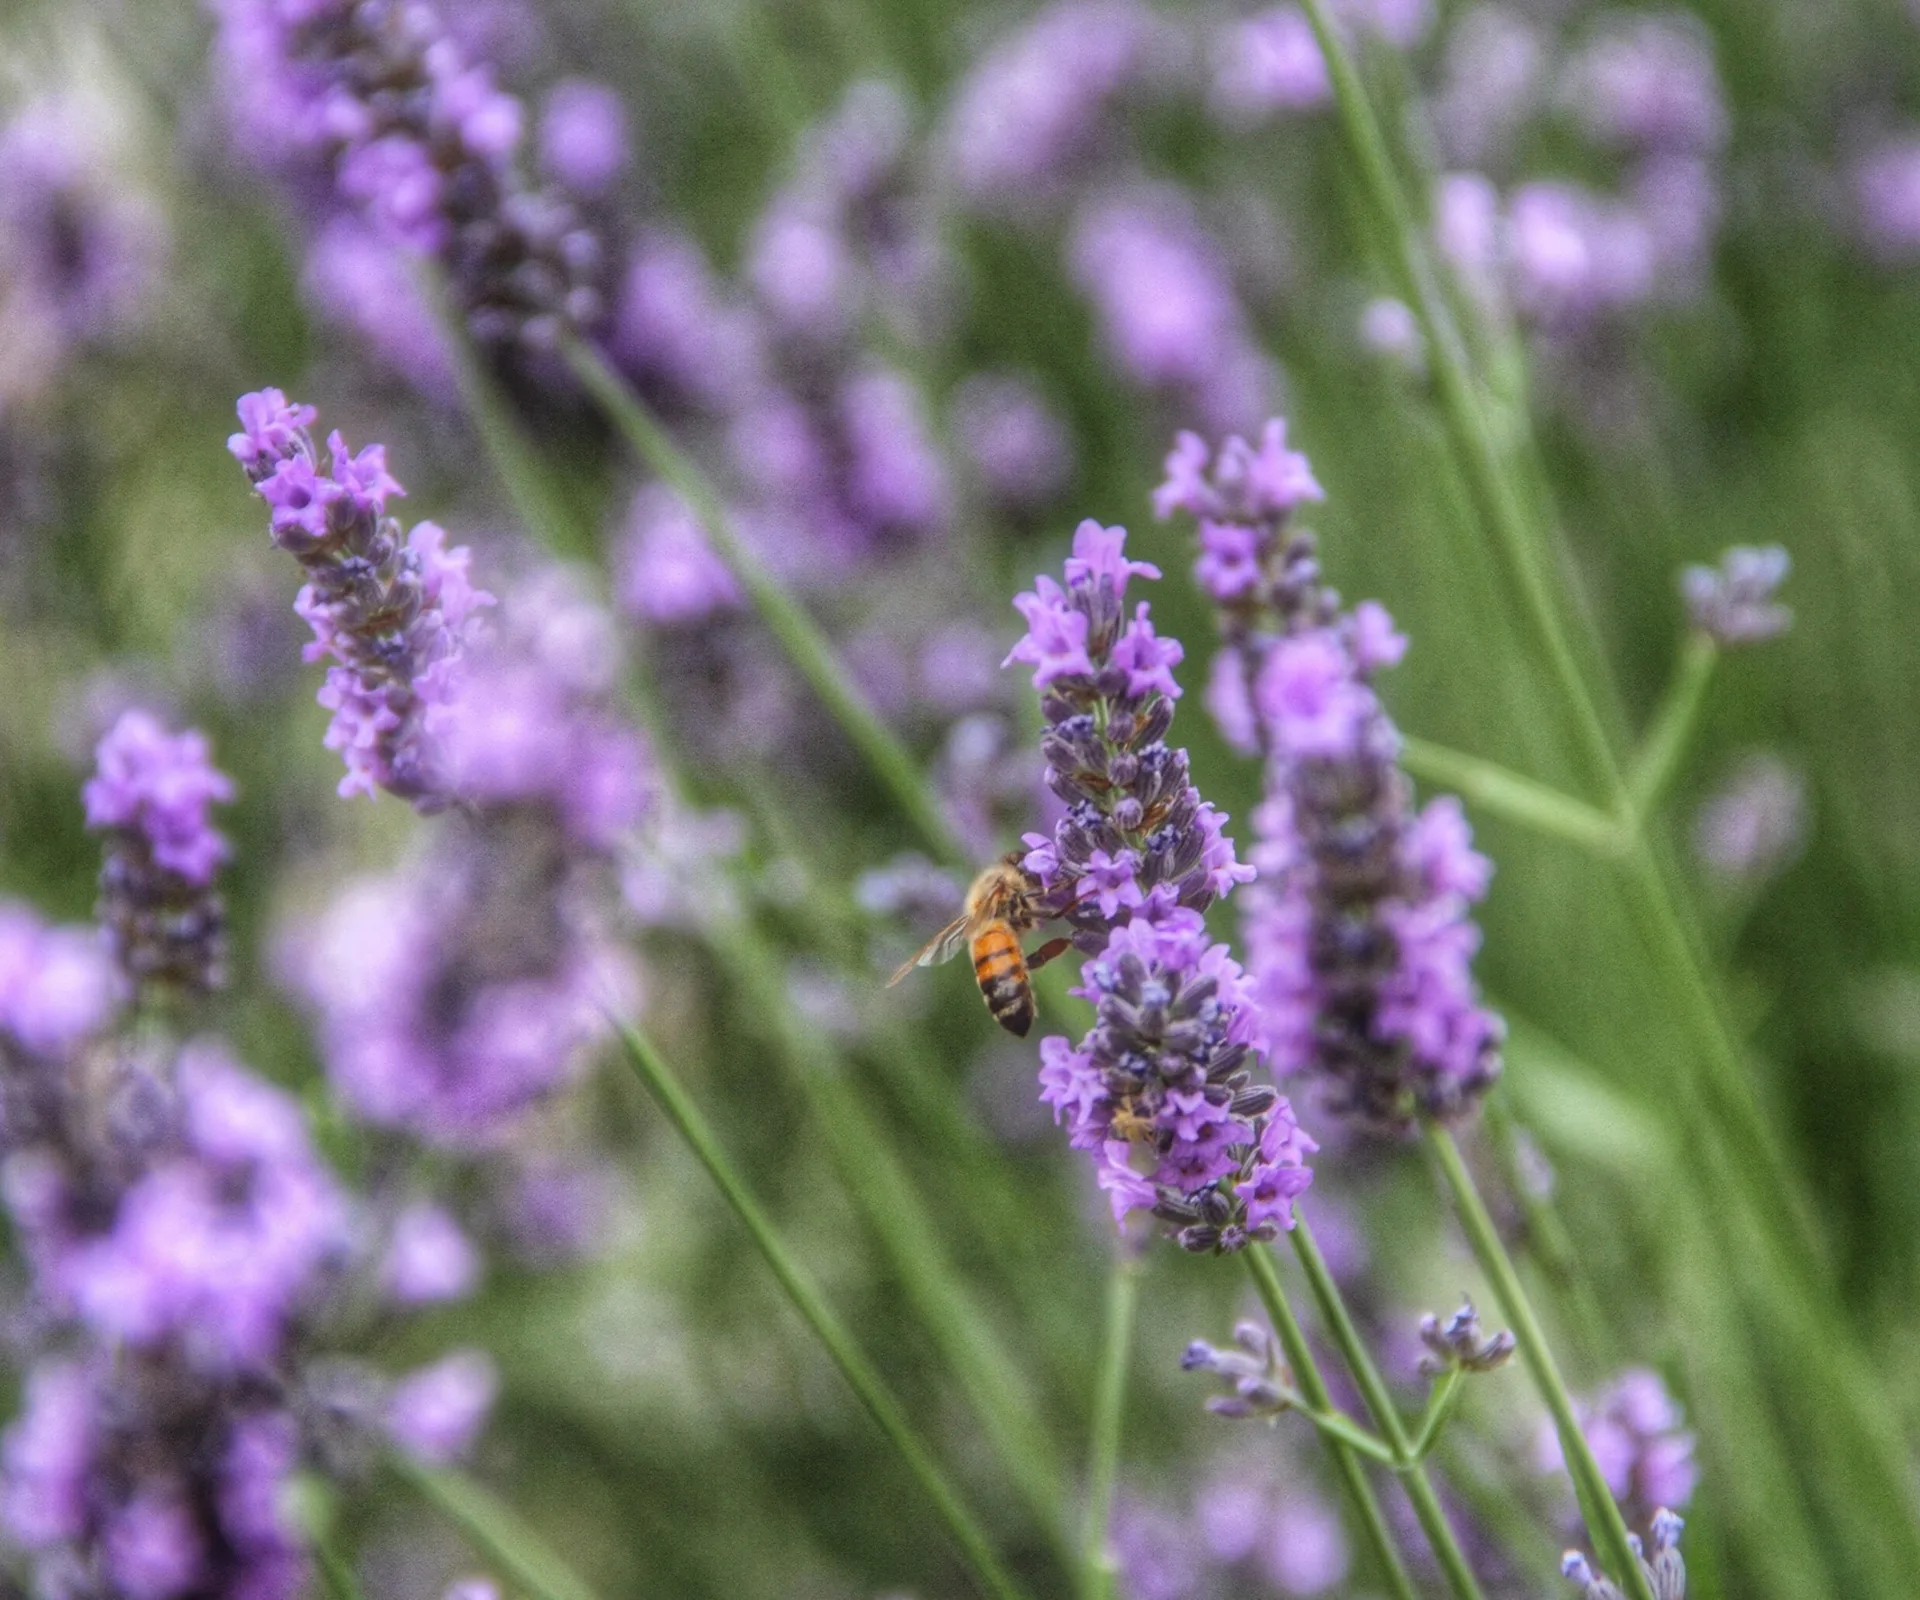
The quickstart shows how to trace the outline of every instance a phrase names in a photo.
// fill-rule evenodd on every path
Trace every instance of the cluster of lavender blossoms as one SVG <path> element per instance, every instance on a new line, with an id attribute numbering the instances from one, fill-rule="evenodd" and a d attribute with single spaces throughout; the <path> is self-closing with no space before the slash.
<path id="1" fill-rule="evenodd" d="M 285 941 L 282 976 L 315 1007 L 333 1084 L 359 1116 L 438 1144 L 489 1145 L 575 1070 L 606 1031 L 605 1010 L 630 998 L 631 983 L 605 917 L 617 844 L 646 809 L 651 768 L 643 745 L 610 708 L 622 665 L 611 619 L 561 568 L 523 574 L 494 625 L 482 631 L 480 612 L 495 602 L 469 582 L 466 547 L 448 550 L 442 530 L 424 522 L 405 535 L 383 506 L 399 490 L 378 444 L 353 455 L 335 433 L 330 474 L 320 474 L 309 430 L 315 412 L 270 390 L 240 400 L 243 429 L 229 444 L 271 510 L 274 541 L 300 559 L 310 578 L 295 607 L 315 631 L 308 658 L 333 657 L 321 700 L 336 713 L 327 741 L 348 760 L 342 794 L 386 788 L 427 812 L 450 812 L 425 856 L 395 874 L 349 885 L 319 922 Z"/>
<path id="2" fill-rule="evenodd" d="M 421 0 L 213 0 L 236 118 L 254 153 L 277 165 L 320 170 L 340 203 L 371 221 L 386 239 L 441 264 L 474 337 L 487 349 L 532 351 L 549 347 L 562 327 L 592 328 L 601 318 L 603 259 L 598 239 L 563 194 L 529 185 L 517 170 L 525 119 L 520 101 L 496 87 L 488 68 L 470 62 L 433 8 Z"/>
<path id="3" fill-rule="evenodd" d="M 225 910 L 212 879 L 228 852 L 227 842 L 207 821 L 211 803 L 232 799 L 232 782 L 212 766 L 206 737 L 192 730 L 173 736 L 150 714 L 136 709 L 124 713 L 97 749 L 97 771 L 83 789 L 87 826 L 108 833 L 110 842 L 102 869 L 99 914 L 121 967 L 142 990 L 155 985 L 199 994 L 221 986 L 225 975 Z"/>
<path id="4" fill-rule="evenodd" d="M 1252 873 L 1235 859 L 1224 820 L 1189 782 L 1187 754 L 1164 743 L 1180 690 L 1171 673 L 1182 647 L 1155 634 L 1144 601 L 1128 617 L 1124 597 L 1130 577 L 1158 578 L 1157 568 L 1124 557 L 1124 530 L 1086 521 L 1076 532 L 1063 586 L 1044 576 L 1015 602 L 1029 626 L 1007 659 L 1031 665 L 1048 726 L 1043 741 L 1048 784 L 1067 808 L 1051 838 L 1029 833 L 1024 865 L 1038 880 L 1046 912 L 1071 924 L 1076 945 L 1088 954 L 1079 991 L 1096 1006 L 1097 1023 L 1076 1048 L 1062 1035 L 1042 1041 L 1042 1099 L 1069 1128 L 1073 1147 L 1089 1151 L 1117 1222 L 1143 1210 L 1175 1225 L 1183 1248 L 1231 1252 L 1292 1225 L 1292 1201 L 1312 1180 L 1304 1159 L 1316 1147 L 1273 1088 L 1250 1082 L 1250 1061 L 1261 1053 L 1250 987 L 1224 945 L 1209 942 L 1201 912 Z"/>
<path id="5" fill-rule="evenodd" d="M 346 1367 L 321 1353 L 326 1330 L 344 1304 L 410 1304 L 397 1290 L 357 1298 L 351 1291 L 383 1229 L 360 1212 L 312 1147 L 296 1100 L 254 1076 L 214 1038 L 174 1046 L 154 1034 L 114 1035 L 121 995 L 154 978 L 153 951 L 205 953 L 201 940 L 172 941 L 166 923 L 124 923 L 115 895 L 156 882 L 207 895 L 227 844 L 208 824 L 207 803 L 230 792 L 197 732 L 171 736 L 150 717 L 131 711 L 102 742 L 86 800 L 90 821 L 112 831 L 105 911 L 124 973 L 109 970 L 106 941 L 43 925 L 22 909 L 0 915 L 0 1193 L 30 1281 L 13 1325 L 31 1347 L 20 1414 L 0 1439 L 0 1529 L 31 1561 L 36 1592 L 84 1597 L 293 1599 L 309 1580 L 302 1541 L 286 1510 L 296 1470 L 333 1466 L 322 1445 L 346 1427 L 365 1450 L 383 1438 L 443 1461 L 477 1432 L 492 1392 L 484 1358 L 463 1352 L 393 1385 L 355 1363 L 351 1415 L 330 1400 Z"/>
<path id="6" fill-rule="evenodd" d="M 1154 502 L 1162 519 L 1184 510 L 1199 521 L 1198 582 L 1219 606 L 1223 646 L 1213 663 L 1207 703 L 1231 744 L 1265 758 L 1267 796 L 1255 815 L 1257 881 L 1247 894 L 1243 920 L 1258 1041 L 1278 1075 L 1310 1073 L 1330 1110 L 1381 1130 L 1399 1130 L 1419 1115 L 1452 1121 L 1468 1115 L 1498 1074 L 1502 1024 L 1479 1004 L 1470 966 L 1480 938 L 1467 911 L 1487 890 L 1491 865 L 1474 850 L 1459 803 L 1442 797 L 1415 811 L 1409 782 L 1397 766 L 1399 737 L 1371 685 L 1374 672 L 1398 662 L 1407 646 L 1382 607 L 1366 601 L 1348 613 L 1321 579 L 1313 535 L 1290 524 L 1298 505 L 1324 497 L 1304 457 L 1286 448 L 1284 423 L 1274 420 L 1256 446 L 1231 436 L 1215 456 L 1198 436 L 1181 434 Z"/>
<path id="7" fill-rule="evenodd" d="M 308 578 L 295 607 L 314 631 L 305 659 L 333 659 L 318 699 L 334 714 L 325 743 L 342 754 L 347 770 L 339 789 L 343 796 L 385 789 L 429 811 L 445 805 L 451 796 L 440 737 L 457 695 L 458 677 L 481 610 L 494 600 L 468 580 L 469 554 L 465 547 L 446 548 L 444 530 L 427 521 L 406 532 L 386 511 L 387 500 L 405 492 L 387 470 L 385 446 L 373 445 L 353 454 L 337 431 L 328 436 L 330 463 L 324 471 L 310 431 L 315 408 L 290 402 L 280 390 L 268 389 L 243 396 L 238 406 L 242 430 L 230 438 L 228 447 L 270 509 L 273 543 L 298 559 Z"/>

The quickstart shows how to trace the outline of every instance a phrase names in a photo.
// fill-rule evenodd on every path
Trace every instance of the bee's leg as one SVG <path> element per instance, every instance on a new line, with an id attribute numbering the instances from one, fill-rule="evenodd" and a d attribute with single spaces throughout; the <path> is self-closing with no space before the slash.
<path id="1" fill-rule="evenodd" d="M 1060 937 L 1042 944 L 1025 957 L 1029 971 L 1037 970 L 1069 949 L 1074 941 L 1069 937 Z"/>

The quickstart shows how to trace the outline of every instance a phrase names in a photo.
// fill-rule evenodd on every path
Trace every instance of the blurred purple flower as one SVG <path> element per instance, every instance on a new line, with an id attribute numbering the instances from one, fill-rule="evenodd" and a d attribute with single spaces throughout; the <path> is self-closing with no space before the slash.
<path id="1" fill-rule="evenodd" d="M 1167 186 L 1141 184 L 1088 201 L 1075 218 L 1069 250 L 1074 278 L 1093 304 L 1101 334 L 1115 361 L 1141 386 L 1167 392 L 1197 409 L 1201 421 L 1224 428 L 1242 425 L 1266 405 L 1271 365 L 1248 330 L 1224 251 L 1201 224 L 1187 196 Z"/>
<path id="2" fill-rule="evenodd" d="M 597 198 L 612 187 L 631 159 L 629 120 L 619 93 L 608 85 L 585 79 L 566 79 L 550 89 L 538 129 L 539 159 L 543 171 L 579 195 Z"/>
<path id="3" fill-rule="evenodd" d="M 1807 824 L 1808 796 L 1805 775 L 1774 756 L 1756 755 L 1744 760 L 1699 808 L 1693 835 L 1696 854 L 1712 873 L 1726 882 L 1765 882 L 1792 862 L 1802 846 Z"/>
<path id="4" fill-rule="evenodd" d="M 455 393 L 454 371 L 444 335 L 420 291 L 420 285 L 402 250 L 371 226 L 349 215 L 327 220 L 308 247 L 302 279 L 303 291 L 325 317 L 356 332 L 387 367 L 433 399 L 451 399 Z"/>
<path id="5" fill-rule="evenodd" d="M 1880 139 L 1853 159 L 1848 176 L 1852 195 L 1855 227 L 1868 251 L 1882 262 L 1895 266 L 1920 258 L 1920 134 L 1909 131 Z"/>
<path id="6" fill-rule="evenodd" d="M 945 164 L 964 197 L 976 206 L 1018 206 L 1052 194 L 1099 138 L 1107 111 L 1127 92 L 1161 72 L 1172 44 L 1165 27 L 1148 7 L 1133 0 L 1054 0 L 1043 10 L 992 46 L 957 88 L 940 137 Z"/>
<path id="7" fill-rule="evenodd" d="M 766 378 L 763 334 L 753 310 L 723 288 L 699 246 L 684 234 L 653 227 L 636 238 L 618 297 L 610 348 L 647 391 L 663 388 L 671 399 L 715 414 L 743 406 Z"/>
<path id="8" fill-rule="evenodd" d="M 1510 142 L 1538 108 L 1544 93 L 1547 45 L 1542 24 L 1507 5 L 1480 3 L 1463 13 L 1451 29 L 1446 45 L 1442 83 L 1431 113 L 1448 160 L 1469 167 L 1484 167 L 1503 157 Z"/>
<path id="9" fill-rule="evenodd" d="M 1283 4 L 1252 17 L 1225 24 L 1214 38 L 1210 104 L 1228 123 L 1251 124 L 1272 113 L 1319 110 L 1331 102 L 1331 84 L 1324 59 L 1306 13 L 1297 5 Z"/>
<path id="10" fill-rule="evenodd" d="M 635 494 L 622 544 L 619 586 L 622 607 L 630 614 L 655 624 L 670 625 L 700 622 L 717 612 L 738 609 L 743 597 L 730 570 L 710 546 L 699 520 L 675 491 L 663 484 L 647 484 Z"/>
<path id="11" fill-rule="evenodd" d="M 1604 13 L 1587 42 L 1563 71 L 1560 91 L 1563 101 L 1591 137 L 1606 146 L 1638 153 L 1653 151 L 1699 155 L 1714 154 L 1726 140 L 1729 119 L 1716 70 L 1711 37 L 1698 18 L 1686 11 Z"/>
<path id="12" fill-rule="evenodd" d="M 343 1250 L 346 1240 L 346 1200 L 312 1149 L 294 1101 L 249 1075 L 218 1046 L 204 1042 L 184 1049 L 175 1069 L 180 1108 L 181 1151 L 151 1167 L 122 1197 L 111 1232 L 75 1246 L 61 1275 L 79 1313 L 101 1338 L 148 1349 L 165 1339 L 178 1339 L 190 1360 L 216 1369 L 257 1367 L 272 1360 L 291 1321 L 315 1291 L 323 1268 Z"/>
<path id="13" fill-rule="evenodd" d="M 210 805 L 233 798 L 232 782 L 211 765 L 207 739 L 195 729 L 171 736 L 151 714 L 135 709 L 124 712 L 96 749 L 96 773 L 82 789 L 88 828 L 110 834 L 101 880 L 100 916 L 121 966 L 134 982 L 174 984 L 191 993 L 217 988 L 224 979 L 224 906 L 211 886 L 216 866 L 228 856 L 228 841 L 210 825 Z"/>
<path id="14" fill-rule="evenodd" d="M 1577 1408 L 1582 1429 L 1606 1483 L 1632 1526 L 1647 1527 L 1657 1510 L 1685 1509 L 1699 1477 L 1694 1459 L 1695 1435 L 1686 1428 L 1684 1413 L 1658 1374 L 1650 1369 L 1635 1367 L 1626 1370 L 1589 1403 Z M 1536 1444 L 1536 1461 L 1542 1472 L 1560 1472 L 1565 1467 L 1559 1440 L 1550 1423 L 1543 1420 Z"/>
<path id="15" fill-rule="evenodd" d="M 248 151 L 269 164 L 323 170 L 341 200 L 398 241 L 440 261 L 474 337 L 487 348 L 545 350 L 560 327 L 591 328 L 603 313 L 600 242 L 558 194 L 527 186 L 516 166 L 523 138 L 523 107 L 494 84 L 489 68 L 473 63 L 430 7 L 373 0 L 214 0 L 229 106 Z"/>
<path id="16" fill-rule="evenodd" d="M 499 1385 L 492 1361 L 478 1350 L 460 1350 L 406 1377 L 395 1384 L 386 1411 L 386 1428 L 396 1444 L 427 1465 L 445 1465 L 465 1454 L 484 1426 Z"/>
<path id="17" fill-rule="evenodd" d="M 1062 489 L 1072 468 L 1072 444 L 1066 429 L 1032 382 L 1020 376 L 997 373 L 976 373 L 963 382 L 953 398 L 954 433 L 982 482 L 995 499 L 1014 509 L 1028 509 L 1045 503 Z"/>
<path id="18" fill-rule="evenodd" d="M 45 93 L 23 105 L 0 131 L 0 303 L 6 307 L 11 352 L 0 366 L 0 403 L 14 386 L 30 387 L 37 374 L 23 356 L 43 340 L 48 357 L 70 342 L 100 341 L 128 327 L 153 300 L 168 244 L 165 216 L 155 200 L 114 170 L 115 158 L 106 130 L 112 126 L 111 108 L 68 93 Z"/>
<path id="19" fill-rule="evenodd" d="M 23 905 L 0 902 L 0 1036 L 8 1036 L 31 1054 L 57 1059 L 101 1028 L 121 1001 L 122 985 L 109 949 L 94 927 L 51 927 Z"/>
<path id="20" fill-rule="evenodd" d="M 447 1210 L 432 1203 L 414 1203 L 400 1211 L 393 1222 L 380 1272 L 384 1290 L 397 1305 L 412 1306 L 462 1299 L 472 1292 L 478 1281 L 483 1266 L 479 1253 Z"/>
<path id="21" fill-rule="evenodd" d="M 1680 585 L 1692 625 L 1724 648 L 1760 642 L 1783 635 L 1791 626 L 1793 611 L 1774 597 L 1792 568 L 1788 552 L 1780 546 L 1753 547 L 1733 546 L 1722 553 L 1718 567 L 1691 565 L 1681 571 Z"/>

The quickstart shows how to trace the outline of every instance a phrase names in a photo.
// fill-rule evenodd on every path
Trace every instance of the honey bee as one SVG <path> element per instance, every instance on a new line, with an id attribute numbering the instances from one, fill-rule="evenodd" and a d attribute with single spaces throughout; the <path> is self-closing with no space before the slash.
<path id="1" fill-rule="evenodd" d="M 916 968 L 942 964 L 966 948 L 970 951 L 975 977 L 990 1013 L 1005 1029 L 1025 1038 L 1037 1014 L 1029 974 L 1069 949 L 1072 939 L 1064 937 L 1046 942 L 1029 955 L 1021 949 L 1020 935 L 1041 922 L 1039 880 L 1021 864 L 1024 852 L 1015 850 L 981 872 L 970 887 L 961 913 L 891 977 L 889 988 Z"/>

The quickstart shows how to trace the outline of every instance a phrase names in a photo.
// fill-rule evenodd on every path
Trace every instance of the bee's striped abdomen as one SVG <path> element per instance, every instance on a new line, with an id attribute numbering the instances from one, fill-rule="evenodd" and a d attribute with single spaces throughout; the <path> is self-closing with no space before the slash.
<path id="1" fill-rule="evenodd" d="M 982 930 L 972 942 L 971 951 L 976 979 L 991 1014 L 1002 1026 L 1024 1038 L 1033 1023 L 1035 1010 L 1027 967 L 1016 934 L 1006 924 L 993 924 Z"/>

